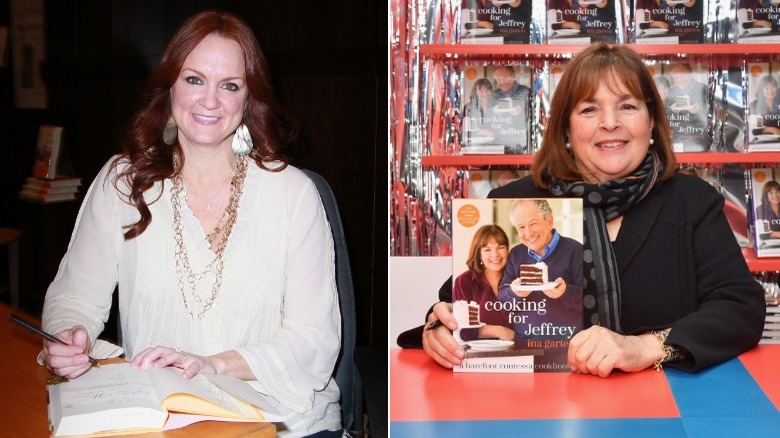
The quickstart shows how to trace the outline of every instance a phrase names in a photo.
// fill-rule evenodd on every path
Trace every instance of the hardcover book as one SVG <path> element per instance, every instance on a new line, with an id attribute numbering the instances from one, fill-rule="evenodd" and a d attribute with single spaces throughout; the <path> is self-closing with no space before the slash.
<path id="1" fill-rule="evenodd" d="M 754 246 L 757 257 L 773 257 L 780 256 L 780 168 L 773 168 L 754 168 L 750 170 L 751 177 L 750 184 L 751 203 L 753 210 L 753 230 Z"/>
<path id="2" fill-rule="evenodd" d="M 780 0 L 738 0 L 737 19 L 737 28 L 738 42 L 743 43 L 775 43 L 780 42 Z"/>
<path id="3" fill-rule="evenodd" d="M 465 154 L 518 154 L 529 153 L 529 119 L 531 100 L 531 68 L 525 66 L 503 65 L 468 65 L 464 67 L 463 91 L 465 106 L 463 112 L 463 139 L 461 151 Z"/>
<path id="4" fill-rule="evenodd" d="M 69 186 L 53 187 L 41 186 L 30 184 L 23 184 L 21 192 L 40 195 L 65 194 L 74 194 L 78 191 L 78 186 Z"/>
<path id="5" fill-rule="evenodd" d="M 780 63 L 776 62 L 770 63 L 747 63 L 748 92 L 748 152 L 757 151 L 773 151 L 780 150 L 780 93 L 778 93 L 778 85 L 780 81 Z"/>
<path id="6" fill-rule="evenodd" d="M 708 119 L 710 108 L 708 88 L 708 68 L 706 64 L 700 63 L 678 63 L 666 64 L 658 62 L 649 62 L 648 67 L 654 79 L 661 98 L 664 102 L 668 120 L 672 129 L 673 143 L 674 152 L 697 152 L 708 151 L 712 142 Z"/>
<path id="7" fill-rule="evenodd" d="M 56 177 L 52 179 L 46 179 L 35 177 L 27 177 L 25 181 L 26 185 L 43 187 L 44 188 L 75 187 L 81 186 L 81 178 L 75 177 Z"/>
<path id="8" fill-rule="evenodd" d="M 583 219 L 582 200 L 565 198 L 529 199 L 453 199 L 453 313 L 459 325 L 453 336 L 466 348 L 466 356 L 461 365 L 454 368 L 455 372 L 524 373 L 569 371 L 567 356 L 569 339 L 582 328 L 583 276 Z"/>
<path id="9" fill-rule="evenodd" d="M 181 372 L 169 367 L 144 371 L 124 363 L 93 367 L 90 371 L 76 379 L 48 386 L 50 419 L 54 435 L 59 436 L 113 433 L 135 433 L 165 430 L 204 420 L 256 422 L 279 421 L 274 414 L 264 415 L 253 403 L 257 403 L 257 393 L 246 382 L 225 376 L 198 375 L 188 380 L 180 378 Z"/>
<path id="10" fill-rule="evenodd" d="M 547 0 L 547 39 L 550 44 L 588 44 L 595 42 L 615 43 L 619 42 L 618 31 L 618 9 L 623 2 L 616 0 Z"/>
<path id="11" fill-rule="evenodd" d="M 54 193 L 50 194 L 42 193 L 37 193 L 25 190 L 19 191 L 19 198 L 22 199 L 46 204 L 49 203 L 54 203 L 71 201 L 76 199 L 75 192 L 63 193 Z"/>
<path id="12" fill-rule="evenodd" d="M 40 178 L 46 178 L 51 179 L 57 177 L 57 167 L 62 145 L 62 140 L 63 128 L 50 125 L 42 125 L 39 129 L 36 151 L 36 156 L 33 167 L 33 175 Z"/>
<path id="13" fill-rule="evenodd" d="M 705 18 L 704 11 L 705 1 L 699 0 L 635 0 L 635 31 L 637 44 L 651 44 L 704 43 Z"/>
<path id="14" fill-rule="evenodd" d="M 461 10 L 461 42 L 468 44 L 528 44 L 530 40 L 532 24 L 532 0 L 463 0 Z"/>

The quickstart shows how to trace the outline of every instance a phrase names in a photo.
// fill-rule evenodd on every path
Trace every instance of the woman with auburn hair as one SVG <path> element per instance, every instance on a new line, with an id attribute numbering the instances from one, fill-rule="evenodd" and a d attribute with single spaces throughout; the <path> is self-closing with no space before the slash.
<path id="1" fill-rule="evenodd" d="M 114 288 L 117 284 L 122 347 L 132 366 L 142 368 L 171 366 L 182 370 L 184 379 L 199 374 L 220 374 L 246 380 L 288 419 L 279 427 L 280 436 L 340 436 L 339 390 L 331 377 L 340 347 L 340 323 L 332 238 L 319 195 L 312 181 L 277 154 L 295 136 L 295 125 L 276 102 L 264 56 L 249 26 L 228 13 L 204 12 L 189 18 L 173 36 L 148 84 L 145 105 L 131 118 L 123 139 L 124 152 L 110 159 L 89 188 L 77 219 L 70 246 L 46 295 L 42 326 L 70 345 L 45 342 L 39 359 L 55 373 L 73 380 L 89 370 L 88 354 L 108 318 Z"/>
<path id="2" fill-rule="evenodd" d="M 472 239 L 466 264 L 469 269 L 458 276 L 453 285 L 453 301 L 464 300 L 468 302 L 474 301 L 480 305 L 480 320 L 487 325 L 477 329 L 466 328 L 461 330 L 461 338 L 466 341 L 479 338 L 497 338 L 503 340 L 514 340 L 515 335 L 514 330 L 510 327 L 507 313 L 502 310 L 497 310 L 487 306 L 488 302 L 497 302 L 498 291 L 507 261 L 509 249 L 509 240 L 505 232 L 500 226 L 492 224 L 480 227 Z"/>
<path id="3" fill-rule="evenodd" d="M 768 222 L 768 230 L 758 230 L 757 232 L 762 235 L 762 239 L 775 238 L 780 238 L 780 183 L 774 180 L 769 180 L 763 185 L 760 204 L 756 206 L 756 219 Z"/>
<path id="4" fill-rule="evenodd" d="M 753 278 L 723 211 L 724 197 L 704 180 L 679 172 L 670 143 L 670 131 L 663 104 L 642 58 L 630 48 L 620 45 L 592 44 L 576 56 L 567 66 L 551 102 L 551 113 L 542 144 L 532 164 L 532 175 L 491 191 L 489 197 L 502 198 L 574 197 L 583 199 L 585 224 L 583 260 L 586 284 L 583 293 L 583 329 L 570 338 L 567 361 L 572 371 L 606 377 L 616 370 L 631 372 L 667 366 L 693 372 L 727 360 L 755 346 L 761 337 L 766 309 L 763 290 Z M 429 312 L 427 325 L 439 319 L 444 326 L 422 332 L 422 344 L 428 354 L 441 365 L 449 367 L 460 364 L 465 354 L 450 332 L 458 327 L 445 297 L 440 294 L 441 301 Z"/>

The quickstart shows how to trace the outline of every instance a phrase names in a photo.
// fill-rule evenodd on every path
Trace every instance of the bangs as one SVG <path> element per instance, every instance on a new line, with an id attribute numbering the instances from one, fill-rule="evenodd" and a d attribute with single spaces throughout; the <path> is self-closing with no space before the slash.
<path id="1" fill-rule="evenodd" d="M 641 85 L 640 74 L 630 65 L 618 63 L 593 63 L 588 65 L 583 65 L 580 73 L 574 77 L 573 84 L 574 95 L 572 101 L 572 108 L 583 101 L 592 99 L 597 92 L 600 85 L 605 85 L 609 91 L 618 96 L 627 94 L 637 99 L 645 101 L 647 96 L 653 97 L 652 90 L 643 90 Z"/>

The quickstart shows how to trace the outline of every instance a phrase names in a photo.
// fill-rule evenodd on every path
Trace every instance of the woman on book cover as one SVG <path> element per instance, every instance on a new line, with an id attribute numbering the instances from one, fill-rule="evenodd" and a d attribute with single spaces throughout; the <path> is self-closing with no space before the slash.
<path id="1" fill-rule="evenodd" d="M 494 137 L 494 133 L 491 129 L 492 125 L 488 119 L 493 115 L 490 111 L 491 96 L 493 92 L 493 84 L 486 78 L 479 78 L 474 83 L 472 87 L 469 100 L 464 111 L 466 118 L 466 132 L 468 133 L 467 142 L 469 137 Z"/>
<path id="2" fill-rule="evenodd" d="M 73 380 L 90 369 L 87 354 L 104 327 L 117 284 L 122 348 L 131 365 L 143 369 L 170 366 L 182 369 L 184 379 L 199 374 L 224 374 L 247 381 L 288 419 L 279 428 L 279 436 L 341 436 L 339 390 L 331 376 L 340 348 L 340 320 L 331 232 L 317 190 L 305 173 L 289 165 L 278 151 L 295 137 L 296 125 L 275 99 L 265 58 L 250 27 L 232 14 L 206 11 L 189 18 L 173 35 L 147 85 L 145 105 L 130 120 L 123 139 L 124 152 L 110 159 L 91 185 L 78 215 L 70 246 L 46 295 L 43 314 L 43 328 L 71 345 L 46 342 L 40 358 L 55 373 Z"/>
<path id="3" fill-rule="evenodd" d="M 766 312 L 763 290 L 751 274 L 723 211 L 724 197 L 706 181 L 680 172 L 671 143 L 671 129 L 652 77 L 642 57 L 625 45 L 592 44 L 573 58 L 567 66 L 551 102 L 551 112 L 544 138 L 531 168 L 532 175 L 491 191 L 490 198 L 575 197 L 583 199 L 585 223 L 583 263 L 587 282 L 583 292 L 584 329 L 573 336 L 568 346 L 568 365 L 572 371 L 606 377 L 616 370 L 631 372 L 667 366 L 692 373 L 732 358 L 755 346 L 762 336 Z M 426 324 L 441 321 L 444 325 L 422 332 L 424 350 L 438 363 L 449 368 L 462 362 L 464 351 L 450 333 L 457 325 L 445 296 L 433 307 Z"/>
<path id="4" fill-rule="evenodd" d="M 761 197 L 761 202 L 756 208 L 756 219 L 760 221 L 765 221 L 769 229 L 758 229 L 757 232 L 761 239 L 776 238 L 780 238 L 780 183 L 774 180 L 768 180 L 762 188 Z"/>
<path id="5" fill-rule="evenodd" d="M 465 341 L 481 338 L 497 338 L 503 340 L 514 340 L 515 331 L 509 327 L 508 314 L 502 310 L 496 310 L 487 303 L 496 303 L 500 282 L 503 276 L 509 249 L 509 238 L 500 226 L 492 224 L 480 227 L 472 239 L 466 264 L 469 269 L 455 279 L 452 292 L 453 301 L 464 300 L 468 302 L 474 301 L 480 305 L 480 321 L 486 323 L 483 327 L 475 329 L 467 328 L 461 329 L 460 337 Z"/>
<path id="6" fill-rule="evenodd" d="M 771 74 L 766 74 L 758 80 L 756 88 L 756 98 L 749 104 L 749 114 L 754 115 L 761 116 L 762 126 L 753 128 L 753 134 L 780 134 L 780 93 L 778 93 L 778 82 Z"/>

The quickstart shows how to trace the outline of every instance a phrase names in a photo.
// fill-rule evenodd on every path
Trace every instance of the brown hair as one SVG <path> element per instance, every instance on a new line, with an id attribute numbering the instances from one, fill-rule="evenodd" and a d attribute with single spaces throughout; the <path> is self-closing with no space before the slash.
<path id="1" fill-rule="evenodd" d="M 174 156 L 178 155 L 183 162 L 184 157 L 178 142 L 170 146 L 161 141 L 165 124 L 171 114 L 170 89 L 177 79 L 186 58 L 207 35 L 215 34 L 238 43 L 243 52 L 248 95 L 242 121 L 247 127 L 255 144 L 249 155 L 262 169 L 278 171 L 287 166 L 287 160 L 278 153 L 281 148 L 293 140 L 297 133 L 297 122 L 277 103 L 266 63 L 265 57 L 253 32 L 247 24 L 232 14 L 213 11 L 206 11 L 193 16 L 181 25 L 168 44 L 157 67 L 147 82 L 144 90 L 145 102 L 142 108 L 131 117 L 123 133 L 122 142 L 123 152 L 120 159 L 111 164 L 116 169 L 120 161 L 129 165 L 121 170 L 115 185 L 119 191 L 119 180 L 130 189 L 127 202 L 136 207 L 140 215 L 138 222 L 125 226 L 124 238 L 128 240 L 138 236 L 148 227 L 153 218 L 143 195 L 157 182 L 174 175 Z M 264 164 L 273 161 L 281 161 L 281 166 L 270 169 Z"/>
<path id="2" fill-rule="evenodd" d="M 504 230 L 498 225 L 493 224 L 480 227 L 476 232 L 472 240 L 469 255 L 466 261 L 469 270 L 482 273 L 485 267 L 480 265 L 481 258 L 480 253 L 481 249 L 489 244 L 491 240 L 495 240 L 500 245 L 506 245 L 508 250 L 509 241 L 508 237 Z"/>
<path id="3" fill-rule="evenodd" d="M 774 180 L 767 181 L 762 190 L 761 200 L 762 204 L 769 205 L 768 197 L 768 193 L 773 189 L 780 192 L 780 183 Z"/>
<path id="4" fill-rule="evenodd" d="M 575 106 L 582 101 L 593 97 L 602 83 L 614 92 L 621 85 L 630 94 L 645 101 L 651 118 L 655 121 L 651 136 L 655 143 L 649 146 L 654 150 L 665 167 L 659 178 L 664 179 L 671 177 L 677 170 L 677 164 L 671 143 L 672 133 L 666 115 L 664 104 L 659 95 L 652 76 L 639 55 L 627 46 L 619 45 L 609 46 L 603 43 L 591 44 L 580 53 L 567 65 L 550 103 L 550 114 L 540 150 L 536 153 L 531 171 L 535 185 L 544 189 L 549 188 L 549 177 L 565 181 L 576 181 L 584 179 L 573 158 L 565 146 L 570 125 L 570 116 Z"/>

